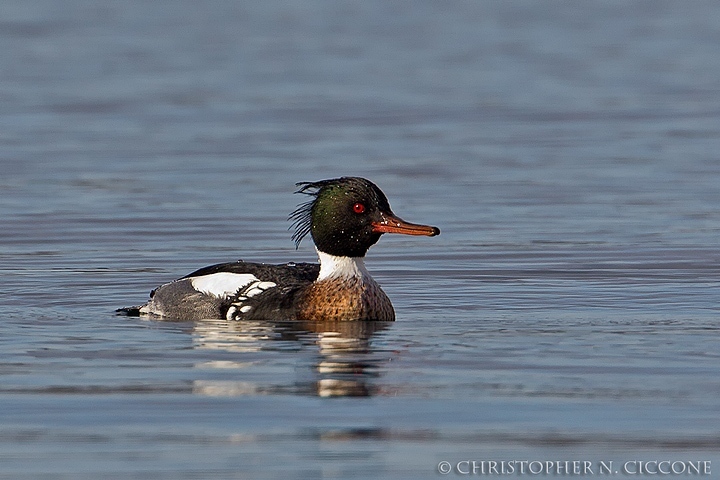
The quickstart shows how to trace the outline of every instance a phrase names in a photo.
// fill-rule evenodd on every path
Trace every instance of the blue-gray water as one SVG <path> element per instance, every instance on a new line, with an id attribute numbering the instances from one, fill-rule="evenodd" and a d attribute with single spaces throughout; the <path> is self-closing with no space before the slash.
<path id="1" fill-rule="evenodd" d="M 0 479 L 439 478 L 438 463 L 476 460 L 607 461 L 707 460 L 720 472 L 720 251 L 720 4 L 716 2 L 332 1 L 297 2 L 3 2 L 0 33 Z M 301 199 L 293 195 L 294 183 L 350 174 L 365 176 L 382 186 L 400 217 L 441 227 L 439 238 L 383 237 L 366 262 L 395 304 L 398 320 L 394 324 L 344 325 L 149 321 L 116 316 L 113 309 L 141 302 L 153 287 L 207 264 L 238 259 L 275 262 L 315 260 L 309 241 L 294 251 L 285 217 Z"/>

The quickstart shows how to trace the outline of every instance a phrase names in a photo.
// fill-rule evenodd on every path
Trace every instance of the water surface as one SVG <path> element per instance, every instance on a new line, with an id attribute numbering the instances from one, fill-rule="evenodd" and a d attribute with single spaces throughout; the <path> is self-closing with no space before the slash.
<path id="1" fill-rule="evenodd" d="M 0 123 L 0 276 L 0 478 L 436 478 L 439 461 L 506 460 L 710 460 L 720 469 L 720 334 L 719 330 L 720 134 L 720 9 L 714 2 L 450 2 L 265 2 L 261 4 L 31 1 L 5 4 L 0 25 Z M 115 316 L 114 308 L 142 302 L 153 287 L 208 264 L 238 259 L 272 262 L 315 260 L 309 241 L 295 251 L 285 218 L 302 199 L 292 195 L 295 183 L 348 174 L 366 176 L 382 187 L 400 217 L 441 227 L 439 238 L 384 237 L 367 257 L 367 266 L 394 302 L 398 319 L 392 324 L 161 322 Z"/>

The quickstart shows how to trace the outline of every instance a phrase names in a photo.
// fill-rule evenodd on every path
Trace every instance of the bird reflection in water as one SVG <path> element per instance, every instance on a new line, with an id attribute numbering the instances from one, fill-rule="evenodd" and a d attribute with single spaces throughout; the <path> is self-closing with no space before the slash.
<path id="1" fill-rule="evenodd" d="M 391 356 L 389 351 L 373 347 L 372 340 L 377 333 L 389 327 L 393 323 L 368 321 L 358 322 L 341 321 L 329 322 L 291 322 L 204 320 L 193 323 L 193 348 L 220 350 L 239 354 L 237 359 L 210 360 L 195 366 L 205 369 L 256 369 L 248 378 L 257 379 L 268 358 L 261 353 L 271 351 L 274 357 L 282 352 L 306 361 L 309 348 L 317 351 L 312 355 L 310 379 L 300 381 L 296 378 L 288 385 L 242 380 L 194 380 L 193 390 L 196 394 L 219 396 L 286 394 L 290 393 L 328 397 L 369 396 L 377 393 L 370 380 L 378 376 L 380 367 Z M 272 370 L 268 370 L 267 377 L 277 379 Z M 300 376 L 307 378 L 306 372 L 300 372 Z"/>

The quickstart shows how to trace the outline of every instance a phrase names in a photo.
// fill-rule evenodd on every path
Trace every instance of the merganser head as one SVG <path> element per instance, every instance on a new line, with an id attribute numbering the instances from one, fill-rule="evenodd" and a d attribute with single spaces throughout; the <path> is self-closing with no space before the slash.
<path id="1" fill-rule="evenodd" d="M 303 182 L 296 184 L 301 188 L 295 192 L 311 195 L 313 199 L 301 205 L 290 215 L 295 231 L 292 237 L 298 247 L 303 238 L 310 233 L 318 250 L 328 254 L 340 257 L 364 257 L 368 249 L 375 244 L 383 233 L 432 236 L 438 235 L 441 231 L 436 227 L 405 222 L 394 214 L 384 193 L 373 183 L 363 178 L 355 177 L 343 177 L 315 182 Z"/>

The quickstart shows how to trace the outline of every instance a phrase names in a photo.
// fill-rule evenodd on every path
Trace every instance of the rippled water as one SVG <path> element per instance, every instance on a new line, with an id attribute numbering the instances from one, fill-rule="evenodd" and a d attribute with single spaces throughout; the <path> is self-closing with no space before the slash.
<path id="1" fill-rule="evenodd" d="M 710 460 L 720 469 L 720 331 L 718 324 L 720 201 L 720 6 L 712 2 L 393 2 L 264 2 L 252 5 L 217 2 L 20 2 L 4 4 L 0 26 L 0 227 L 0 478 L 437 478 L 438 463 L 471 460 L 585 460 L 594 461 Z M 441 227 L 439 238 L 383 237 L 366 262 L 395 304 L 398 320 L 389 324 L 161 322 L 115 316 L 113 309 L 142 301 L 153 287 L 208 264 L 240 258 L 265 262 L 314 261 L 308 241 L 295 252 L 285 218 L 299 200 L 293 184 L 346 174 L 367 176 L 382 187 L 400 217 Z"/>

